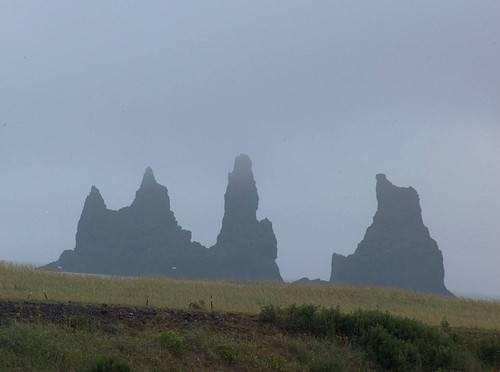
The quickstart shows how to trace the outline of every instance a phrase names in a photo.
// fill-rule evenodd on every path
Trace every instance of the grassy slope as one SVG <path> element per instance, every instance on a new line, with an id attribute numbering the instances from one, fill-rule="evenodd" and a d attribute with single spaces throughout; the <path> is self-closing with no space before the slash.
<path id="1" fill-rule="evenodd" d="M 418 295 L 398 290 L 321 285 L 261 284 L 240 284 L 219 282 L 179 281 L 156 278 L 127 279 L 61 274 L 41 271 L 26 267 L 0 264 L 0 371 L 108 371 L 209 370 L 314 371 L 367 370 L 384 366 L 403 366 L 412 369 L 414 355 L 424 359 L 437 349 L 439 355 L 452 358 L 441 362 L 445 371 L 455 365 L 461 370 L 495 370 L 500 364 L 500 304 L 496 303 Z M 277 320 L 268 323 L 257 320 L 256 314 L 267 304 L 284 307 L 293 304 L 314 304 L 329 308 L 340 306 L 344 315 L 327 316 L 319 310 L 313 316 L 309 307 L 285 310 Z M 371 318 L 386 317 L 383 313 L 348 314 L 357 309 L 389 311 L 394 314 L 417 319 L 435 327 L 389 318 L 385 328 L 368 326 Z M 205 302 L 207 310 L 212 296 L 215 312 L 187 310 L 192 303 Z M 106 363 L 124 363 L 115 369 L 103 368 Z M 468 357 L 460 358 L 463 350 Z"/>
<path id="2" fill-rule="evenodd" d="M 186 309 L 190 303 L 202 301 L 208 304 L 213 296 L 214 308 L 218 311 L 224 311 L 257 314 L 263 305 L 287 306 L 293 304 L 313 304 L 328 307 L 340 307 L 344 312 L 360 309 L 376 309 L 420 320 L 431 325 L 439 325 L 445 318 L 453 327 L 476 328 L 495 330 L 500 329 L 500 303 L 459 299 L 447 299 L 434 296 L 420 295 L 398 290 L 371 288 L 354 288 L 346 286 L 321 285 L 261 284 L 240 284 L 220 282 L 179 281 L 157 278 L 125 279 L 70 275 L 45 272 L 26 267 L 0 264 L 0 299 L 25 300 L 29 298 L 35 300 L 45 300 L 45 292 L 51 301 L 68 301 L 86 303 L 100 303 L 144 306 L 148 300 L 150 306 L 177 309 Z"/>
<path id="3" fill-rule="evenodd" d="M 281 309 L 269 306 L 264 309 L 259 316 L 203 311 L 161 309 L 68 303 L 0 300 L 0 371 L 76 371 L 99 372 L 162 371 L 328 371 L 360 371 L 388 369 L 402 371 L 442 370 L 473 371 L 491 371 L 500 369 L 500 335 L 494 332 L 453 330 L 446 327 L 431 327 L 420 322 L 396 317 L 380 312 L 358 312 L 351 314 L 306 305 Z"/>
<path id="4" fill-rule="evenodd" d="M 344 345 L 338 345 L 328 340 L 319 340 L 311 335 L 288 335 L 275 327 L 262 324 L 254 317 L 199 312 L 171 311 L 155 311 L 150 309 L 80 306 L 73 304 L 63 305 L 32 302 L 7 303 L 0 301 L 1 309 L 6 310 L 7 305 L 14 306 L 18 314 L 7 311 L 0 319 L 0 371 L 51 371 L 126 372 L 130 369 L 97 369 L 109 360 L 129 367 L 134 371 L 255 371 L 275 371 L 366 370 L 368 365 L 363 356 Z M 94 316 L 96 310 L 104 310 L 106 315 Z M 132 320 L 122 314 L 133 314 L 137 317 Z M 149 312 L 154 312 L 154 316 L 143 316 Z M 35 315 L 31 319 L 27 314 Z"/>

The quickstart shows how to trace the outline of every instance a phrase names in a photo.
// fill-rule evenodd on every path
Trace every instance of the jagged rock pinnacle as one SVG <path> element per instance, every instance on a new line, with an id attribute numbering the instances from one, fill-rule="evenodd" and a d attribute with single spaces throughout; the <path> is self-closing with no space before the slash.
<path id="1" fill-rule="evenodd" d="M 98 189 L 94 185 L 87 198 L 78 226 L 75 249 L 63 252 L 59 260 L 46 266 L 52 268 L 61 268 L 69 272 L 94 273 L 116 275 L 164 275 L 176 277 L 209 277 L 205 272 L 210 266 L 206 258 L 208 250 L 191 240 L 191 232 L 183 229 L 176 220 L 173 212 L 170 208 L 170 202 L 167 189 L 156 181 L 152 169 L 147 167 L 134 201 L 131 205 L 117 210 L 108 210 Z"/>
<path id="2" fill-rule="evenodd" d="M 152 168 L 148 167 L 145 171 L 140 187 L 136 193 L 136 197 L 132 205 L 133 208 L 146 208 L 145 211 L 158 210 L 163 210 L 166 212 L 170 210 L 170 199 L 168 193 L 168 189 L 164 186 L 158 183 L 154 175 Z"/>
<path id="3" fill-rule="evenodd" d="M 240 155 L 236 157 L 234 165 L 233 172 L 231 172 L 235 175 L 239 175 L 241 176 L 246 175 L 249 177 L 253 178 L 252 166 L 252 162 L 249 156 L 245 154 L 240 154 Z"/>
<path id="4" fill-rule="evenodd" d="M 233 170 L 228 177 L 228 184 L 225 196 L 225 212 L 220 233 L 216 244 L 212 249 L 219 261 L 218 271 L 221 278 L 227 278 L 247 280 L 255 280 L 260 279 L 282 281 L 279 270 L 275 262 L 277 255 L 277 242 L 270 220 L 258 221 L 256 215 L 259 202 L 259 197 L 252 169 L 252 162 L 248 155 L 241 154 L 236 158 Z"/>
<path id="5" fill-rule="evenodd" d="M 142 188 L 159 185 L 155 178 L 153 170 L 151 167 L 147 167 L 144 174 L 141 185 L 141 189 Z"/>
<path id="6" fill-rule="evenodd" d="M 259 202 L 259 197 L 252 169 L 252 161 L 248 155 L 241 154 L 236 158 L 233 170 L 228 176 L 228 184 L 225 196 L 225 223 L 237 220 L 256 220 L 256 214 Z"/>
<path id="7" fill-rule="evenodd" d="M 263 280 L 282 281 L 276 261 L 277 254 L 277 241 L 273 231 L 272 223 L 268 220 L 258 221 L 256 215 L 258 204 L 258 194 L 252 170 L 252 162 L 248 156 L 241 155 L 236 158 L 233 170 L 230 174 L 226 195 L 226 212 L 217 244 L 213 249 L 207 249 L 200 244 L 192 241 L 191 232 L 183 229 L 178 223 L 173 212 L 170 208 L 170 201 L 167 188 L 158 183 L 151 168 L 147 168 L 132 204 L 119 210 L 108 210 L 97 188 L 93 187 L 89 195 L 78 227 L 75 249 L 63 252 L 61 258 L 45 267 L 72 272 L 95 273 L 117 275 L 163 275 L 179 278 L 186 278 L 246 280 Z"/>
<path id="8" fill-rule="evenodd" d="M 379 174 L 377 176 L 376 195 L 377 193 L 378 209 L 374 219 L 383 221 L 387 224 L 399 225 L 412 223 L 415 226 L 423 226 L 422 213 L 420 205 L 419 195 L 415 189 L 411 187 L 399 187 L 390 182 L 385 175 Z"/>
<path id="9" fill-rule="evenodd" d="M 90 214 L 107 209 L 105 202 L 100 192 L 96 186 L 92 186 L 89 194 L 86 199 L 82 215 L 83 216 Z"/>
<path id="10" fill-rule="evenodd" d="M 376 189 L 378 204 L 378 208 L 372 224 L 368 229 L 363 240 L 359 245 L 355 253 L 347 257 L 334 254 L 332 261 L 332 281 L 360 285 L 376 285 L 386 287 L 396 287 L 408 289 L 420 292 L 451 295 L 444 285 L 444 268 L 442 254 L 437 244 L 431 237 L 427 228 L 423 223 L 419 197 L 417 191 L 411 187 L 399 187 L 392 184 L 384 174 L 378 174 L 377 179 L 377 185 Z"/>

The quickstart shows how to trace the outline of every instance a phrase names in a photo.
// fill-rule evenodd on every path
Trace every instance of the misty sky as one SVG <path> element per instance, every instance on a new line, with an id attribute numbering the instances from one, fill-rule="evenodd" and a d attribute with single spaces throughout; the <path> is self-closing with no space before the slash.
<path id="1" fill-rule="evenodd" d="M 74 248 L 74 237 L 83 202 L 93 183 L 99 187 L 109 208 L 117 209 L 131 203 L 146 166 L 153 166 L 159 181 L 168 187 L 174 211 L 182 227 L 193 231 L 193 238 L 208 246 L 213 244 L 220 228 L 227 177 L 236 155 L 244 151 L 252 157 L 261 200 L 259 216 L 272 219 L 279 242 L 279 263 L 283 277 L 293 280 L 303 276 L 329 278 L 332 252 L 351 254 L 364 235 L 376 209 L 375 174 L 383 171 L 396 185 L 416 187 L 420 195 L 426 224 L 445 255 L 446 283 L 452 291 L 500 296 L 500 67 L 500 1 L 493 0 L 263 1 L 236 0 L 160 1 L 31 1 L 1 0 L 0 13 L 0 260 L 46 263 L 57 258 L 63 250 Z"/>

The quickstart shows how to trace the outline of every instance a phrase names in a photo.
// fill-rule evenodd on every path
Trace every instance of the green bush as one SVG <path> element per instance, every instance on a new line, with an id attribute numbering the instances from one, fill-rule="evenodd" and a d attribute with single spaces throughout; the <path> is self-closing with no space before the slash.
<path id="1" fill-rule="evenodd" d="M 230 364 L 234 363 L 238 358 L 239 352 L 238 346 L 230 342 L 226 341 L 227 342 L 222 342 L 217 345 L 216 344 L 215 351 L 220 358 L 226 362 Z"/>
<path id="2" fill-rule="evenodd" d="M 96 361 L 94 366 L 88 372 L 131 372 L 132 370 L 126 362 L 121 361 L 114 358 L 106 358 L 104 359 L 100 359 Z"/>
<path id="3" fill-rule="evenodd" d="M 286 308 L 279 308 L 271 306 L 265 307 L 259 316 L 261 321 L 274 323 L 287 330 L 299 332 L 307 332 L 319 337 L 334 339 L 338 337 L 345 338 L 365 351 L 370 358 L 382 368 L 392 370 L 412 370 L 461 369 L 466 368 L 472 358 L 472 354 L 453 338 L 439 329 L 428 326 L 415 320 L 393 316 L 388 313 L 377 311 L 358 311 L 348 314 L 341 313 L 339 309 L 325 309 L 310 305 L 296 306 L 294 305 Z"/>
<path id="4" fill-rule="evenodd" d="M 500 367 L 500 339 L 491 337 L 482 340 L 478 343 L 476 352 L 480 360 L 486 364 L 494 366 Z"/>
<path id="5" fill-rule="evenodd" d="M 265 305 L 267 306 L 263 306 L 259 314 L 259 320 L 262 322 L 270 323 L 274 323 L 277 321 L 278 313 L 278 308 L 272 305 Z"/>
<path id="6" fill-rule="evenodd" d="M 159 339 L 161 347 L 169 351 L 174 354 L 179 355 L 184 351 L 185 347 L 185 339 L 174 331 L 170 330 L 161 333 Z"/>

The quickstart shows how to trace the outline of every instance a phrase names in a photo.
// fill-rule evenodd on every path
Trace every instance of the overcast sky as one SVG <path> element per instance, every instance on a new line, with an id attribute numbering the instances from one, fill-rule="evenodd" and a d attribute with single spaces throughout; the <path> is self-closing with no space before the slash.
<path id="1" fill-rule="evenodd" d="M 279 242 L 279 264 L 284 278 L 295 279 L 303 276 L 329 278 L 332 252 L 351 254 L 364 235 L 376 209 L 375 174 L 383 171 L 397 185 L 415 187 L 420 194 L 425 222 L 444 254 L 447 286 L 455 292 L 500 295 L 500 195 L 500 0 L 430 0 L 326 1 L 292 0 L 104 1 L 34 1 L 1 0 L 0 13 L 0 260 L 43 263 L 56 259 L 63 250 L 74 248 L 74 237 L 83 202 L 93 183 L 99 187 L 109 208 L 117 209 L 131 203 L 146 166 L 152 165 L 160 182 L 168 186 L 173 208 L 182 227 L 193 231 L 193 238 L 208 246 L 213 244 L 220 228 L 227 177 L 236 155 L 244 151 L 252 157 L 261 200 L 259 216 L 272 219 Z"/>

